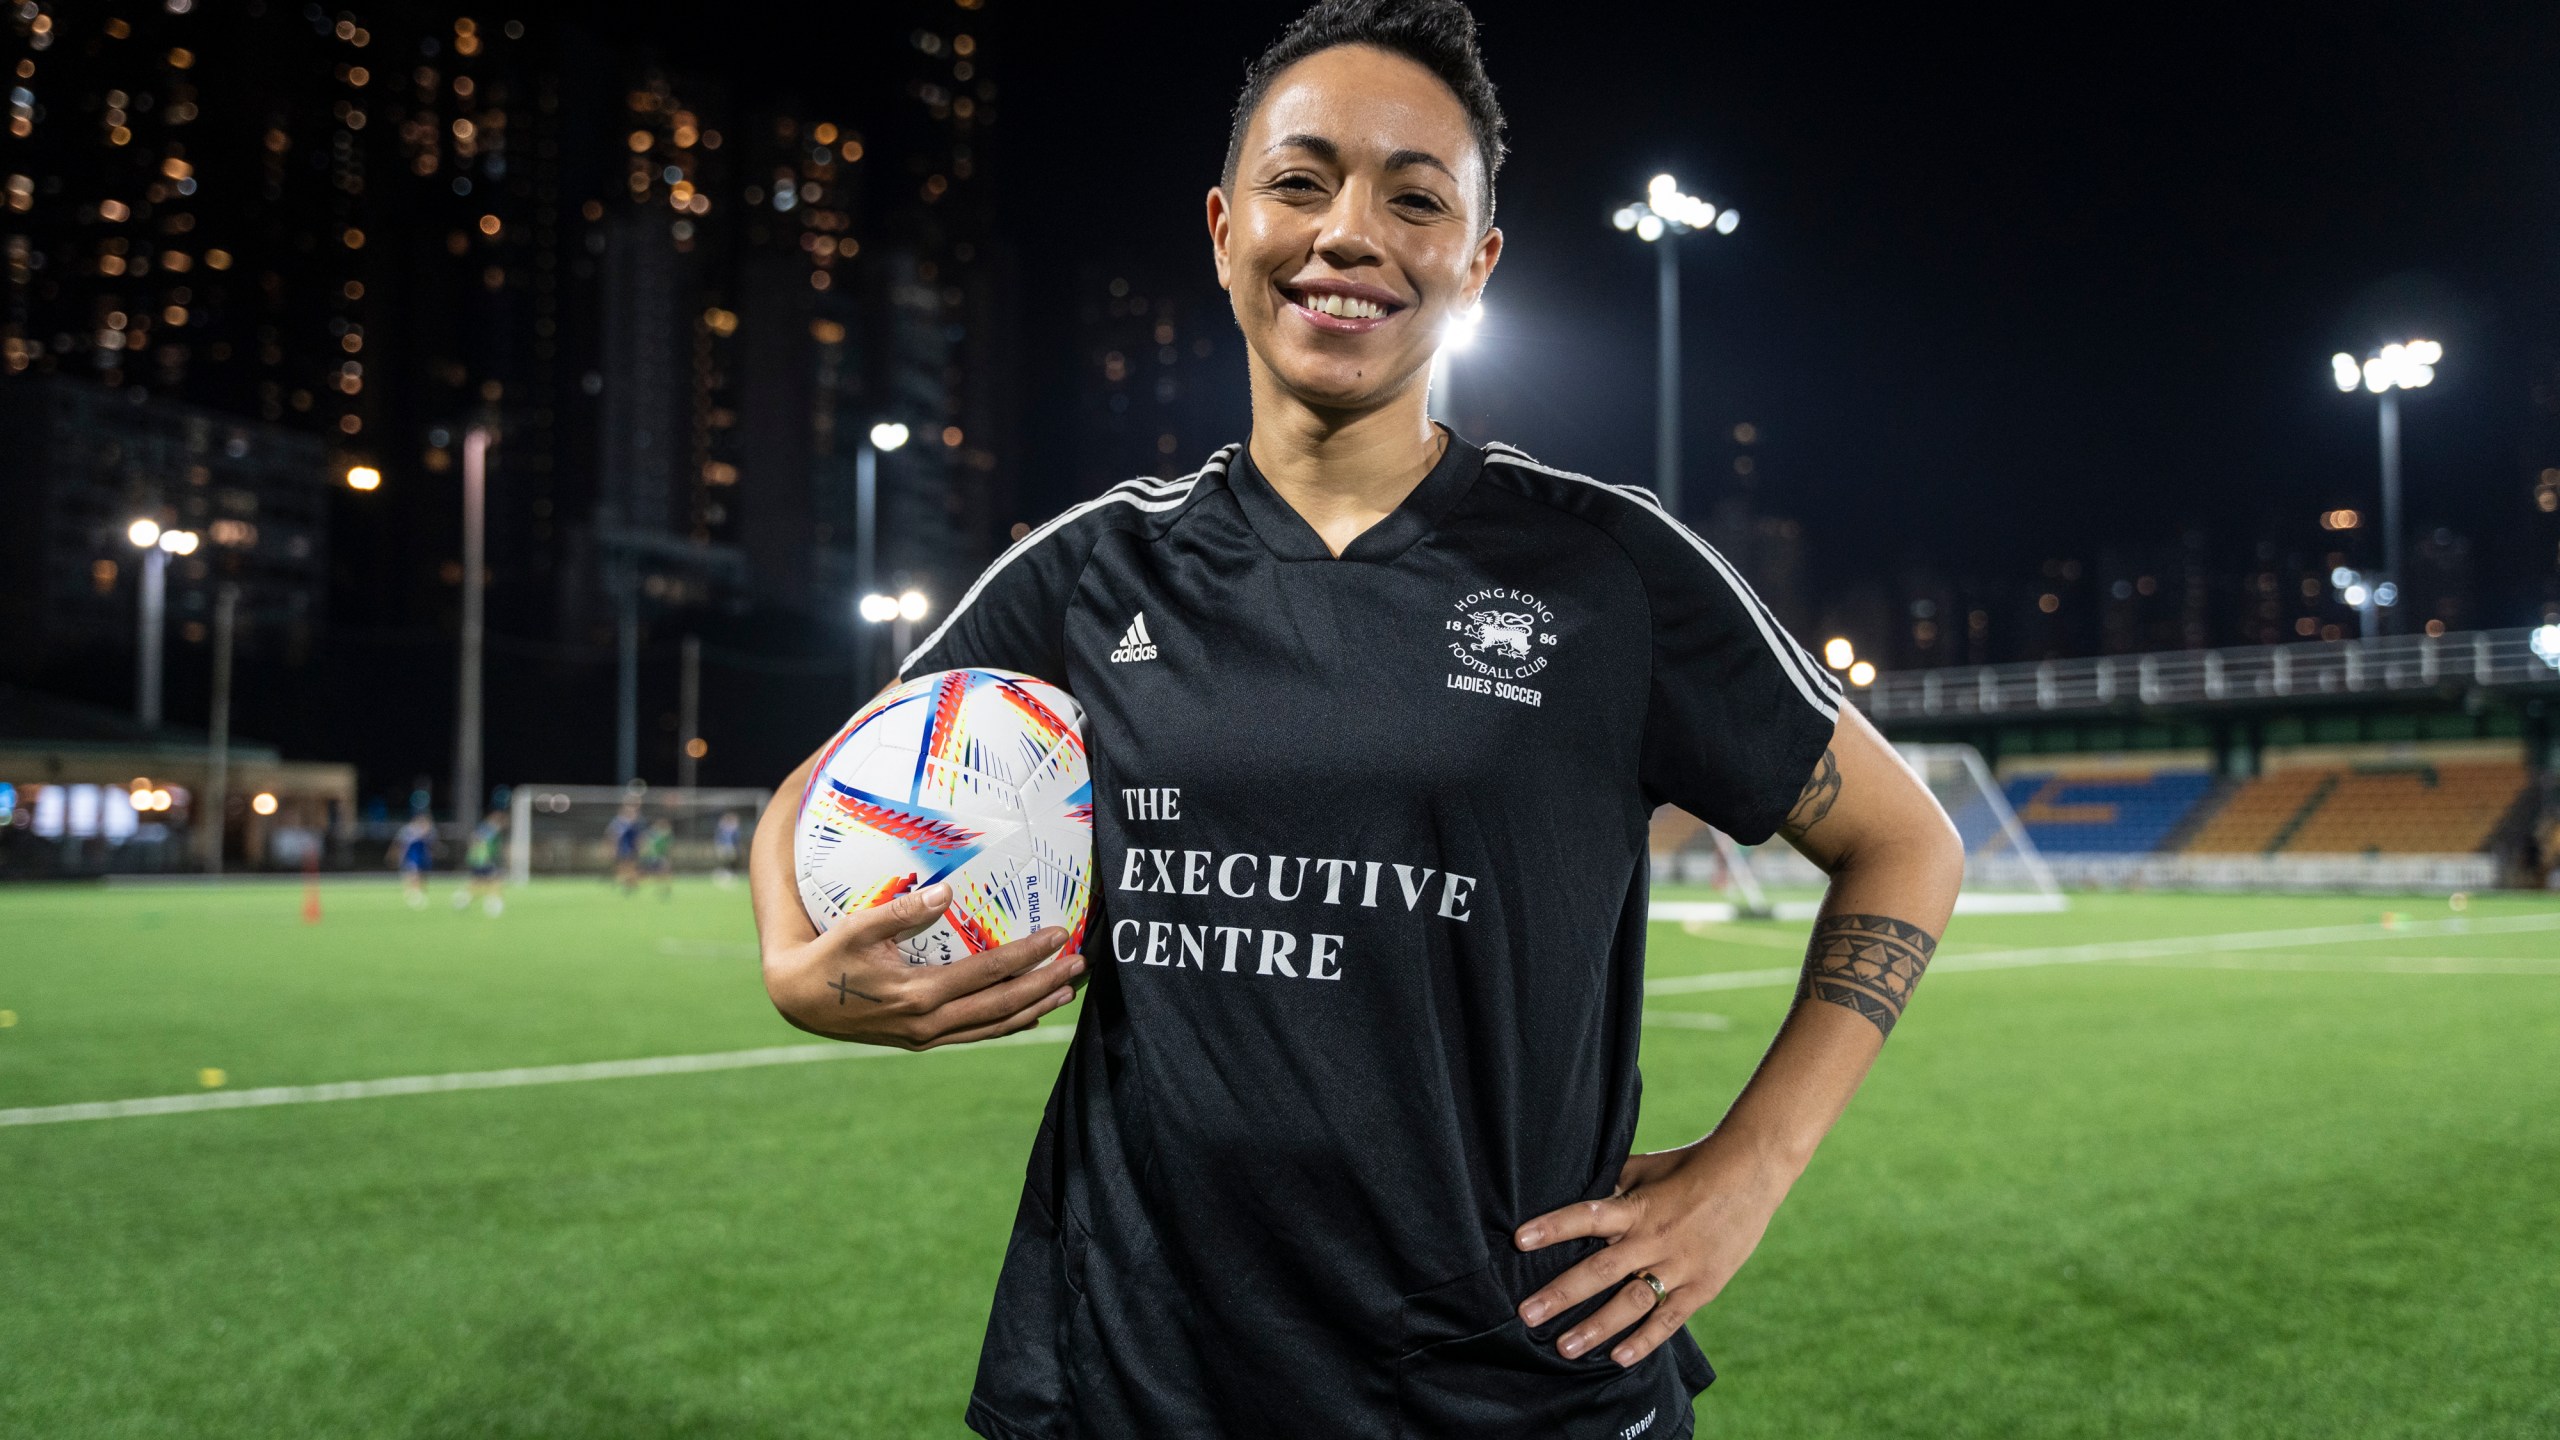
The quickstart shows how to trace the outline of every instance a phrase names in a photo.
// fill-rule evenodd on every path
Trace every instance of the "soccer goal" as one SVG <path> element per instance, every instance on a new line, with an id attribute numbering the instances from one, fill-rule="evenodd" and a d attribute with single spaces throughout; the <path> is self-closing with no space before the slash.
<path id="1" fill-rule="evenodd" d="M 1950 817 L 1963 842 L 1968 873 L 1955 910 L 1959 914 L 2056 912 L 2067 908 L 2067 899 L 1978 751 L 1965 744 L 1907 744 L 1896 747 Z M 1664 914 L 1667 902 L 1656 902 L 1655 918 L 1712 918 L 1702 912 L 1721 905 L 1741 915 L 1768 914 L 1785 921 L 1812 918 L 1819 901 L 1796 899 L 1762 902 L 1763 890 L 1820 889 L 1828 877 L 1781 841 L 1745 850 L 1710 829 L 1683 846 L 1683 879 L 1713 879 L 1726 894 L 1724 902 L 1689 902 L 1700 915 Z"/>
<path id="2" fill-rule="evenodd" d="M 755 826 L 771 791 L 751 788 L 700 788 L 527 784 L 513 789 L 509 841 L 509 867 L 513 881 L 523 883 L 538 875 L 608 875 L 615 870 L 621 829 L 636 825 L 633 847 L 641 856 L 662 850 L 668 873 L 683 875 L 742 874 Z"/>

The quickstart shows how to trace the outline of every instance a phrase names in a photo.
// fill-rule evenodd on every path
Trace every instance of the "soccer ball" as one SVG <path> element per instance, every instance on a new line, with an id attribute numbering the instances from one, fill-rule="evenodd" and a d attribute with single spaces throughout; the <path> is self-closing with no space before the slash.
<path id="1" fill-rule="evenodd" d="M 946 964 L 1056 925 L 1069 931 L 1066 953 L 1080 946 L 1091 892 L 1093 803 L 1080 706 L 1064 692 L 1034 677 L 995 669 L 957 669 L 914 677 L 880 695 L 854 715 L 821 755 L 803 794 L 795 830 L 795 868 L 804 908 L 821 933 L 845 917 L 942 880 L 952 885 L 953 903 L 930 928 L 900 944 L 910 964 Z"/>

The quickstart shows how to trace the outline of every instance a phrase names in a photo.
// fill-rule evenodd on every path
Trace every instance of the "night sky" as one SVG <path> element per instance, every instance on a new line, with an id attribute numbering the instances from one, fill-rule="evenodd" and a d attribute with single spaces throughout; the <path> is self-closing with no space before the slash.
<path id="1" fill-rule="evenodd" d="M 2525 623 L 2554 570 L 2528 477 L 2560 459 L 2560 432 L 2533 398 L 2554 376 L 2560 108 L 2545 103 L 2560 62 L 2560 11 L 2549 7 L 2306 7 L 1997 16 L 1940 7 L 1881 16 L 1801 6 L 1565 8 L 1488 0 L 1474 7 L 1513 131 L 1497 217 L 1509 235 L 1482 342 L 1460 370 L 1460 416 L 1555 463 L 1613 479 L 1651 483 L 1653 257 L 1605 218 L 1660 168 L 1744 216 L 1738 234 L 1685 241 L 1692 511 L 1731 481 L 1733 422 L 1759 426 L 1757 505 L 1806 522 L 1810 590 L 1883 585 L 1910 569 L 2026 579 L 2043 560 L 2168 545 L 2193 528 L 2238 551 L 2257 539 L 2317 552 L 2321 508 L 2375 503 L 2373 404 L 2334 391 L 2328 355 L 2420 332 L 2448 345 L 2438 383 L 2407 404 L 2411 532 L 2449 525 L 2481 544 L 2482 624 Z M 1291 5 L 1014 5 L 992 26 L 1008 110 L 997 152 L 1004 220 L 1024 283 L 1026 394 L 1074 359 L 1069 294 L 1082 277 L 1126 267 L 1214 294 L 1199 215 L 1243 62 L 1295 12 Z M 728 4 L 666 13 L 687 58 L 824 99 L 861 80 L 807 8 Z M 1034 409 L 1023 509 L 1044 513 L 1077 499 L 1042 442 L 1067 427 Z M 1230 423 L 1245 423 L 1239 374 Z"/>

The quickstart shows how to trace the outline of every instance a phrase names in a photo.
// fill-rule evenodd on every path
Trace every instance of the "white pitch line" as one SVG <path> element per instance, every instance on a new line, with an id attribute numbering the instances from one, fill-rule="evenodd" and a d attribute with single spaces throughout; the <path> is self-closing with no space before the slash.
<path id="1" fill-rule="evenodd" d="M 2388 927 L 2378 923 L 2299 928 L 1941 955 L 1928 968 L 1933 972 L 1993 970 L 2060 964 L 2158 960 L 2187 955 L 2289 949 L 2301 946 L 2454 935 L 2493 935 L 2560 930 L 2560 913 L 2402 922 Z M 1646 982 L 1647 996 L 1793 985 L 1800 975 L 1800 966 L 1667 977 Z"/>
<path id="2" fill-rule="evenodd" d="M 20 1126 L 506 1088 L 754 1068 L 917 1053 L 879 1046 L 834 1043 L 779 1046 L 746 1050 L 307 1085 L 219 1091 L 0 1110 L 0 1127 Z M 968 1048 L 1065 1042 L 1074 1027 L 1060 1024 L 978 1042 Z"/>
<path id="3" fill-rule="evenodd" d="M 0 1110 L 0 1128 L 90 1120 L 124 1118 L 730 1070 L 911 1053 L 887 1048 L 844 1044 L 808 1044 L 735 1051 L 232 1091 L 228 1090 Z M 2453 935 L 2495 935 L 2560 930 L 2560 913 L 2549 914 L 2300 928 L 1947 955 L 1932 962 L 1931 970 L 1994 970 L 2053 964 L 2159 960 L 2199 954 L 2281 950 L 2300 945 Z M 1791 967 L 1660 978 L 1646 983 L 1647 996 L 1794 985 L 1801 969 Z M 1729 1016 L 1647 1009 L 1645 1022 L 1674 1028 L 1729 1029 Z M 977 1043 L 985 1047 L 1063 1042 L 1073 1034 L 1070 1025 L 1055 1025 Z M 2490 973 L 2546 973 L 2501 969 Z M 2451 973 L 2433 968 L 2409 973 Z M 2443 957 L 2403 957 L 2429 961 Z"/>
<path id="4" fill-rule="evenodd" d="M 2560 975 L 2560 958 L 2521 956 L 2393 955 L 2348 957 L 2316 953 L 2270 953 L 2233 957 L 2199 956 L 2124 962 L 2147 968 L 2181 968 L 2251 970 L 2278 972 L 2499 975 Z"/>
<path id="5" fill-rule="evenodd" d="M 1731 1017 L 1716 1013 L 1647 1009 L 1642 1012 L 1643 1024 L 1672 1028 L 1717 1031 L 1731 1030 L 1733 1023 Z"/>

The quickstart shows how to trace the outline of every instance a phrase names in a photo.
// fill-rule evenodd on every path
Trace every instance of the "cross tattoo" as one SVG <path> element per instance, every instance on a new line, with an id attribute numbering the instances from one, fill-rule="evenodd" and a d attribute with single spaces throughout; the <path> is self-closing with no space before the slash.
<path id="1" fill-rule="evenodd" d="M 849 984 L 849 975 L 840 974 L 827 988 L 832 988 L 838 993 L 840 1006 L 849 1003 L 850 998 L 861 993 Z"/>

